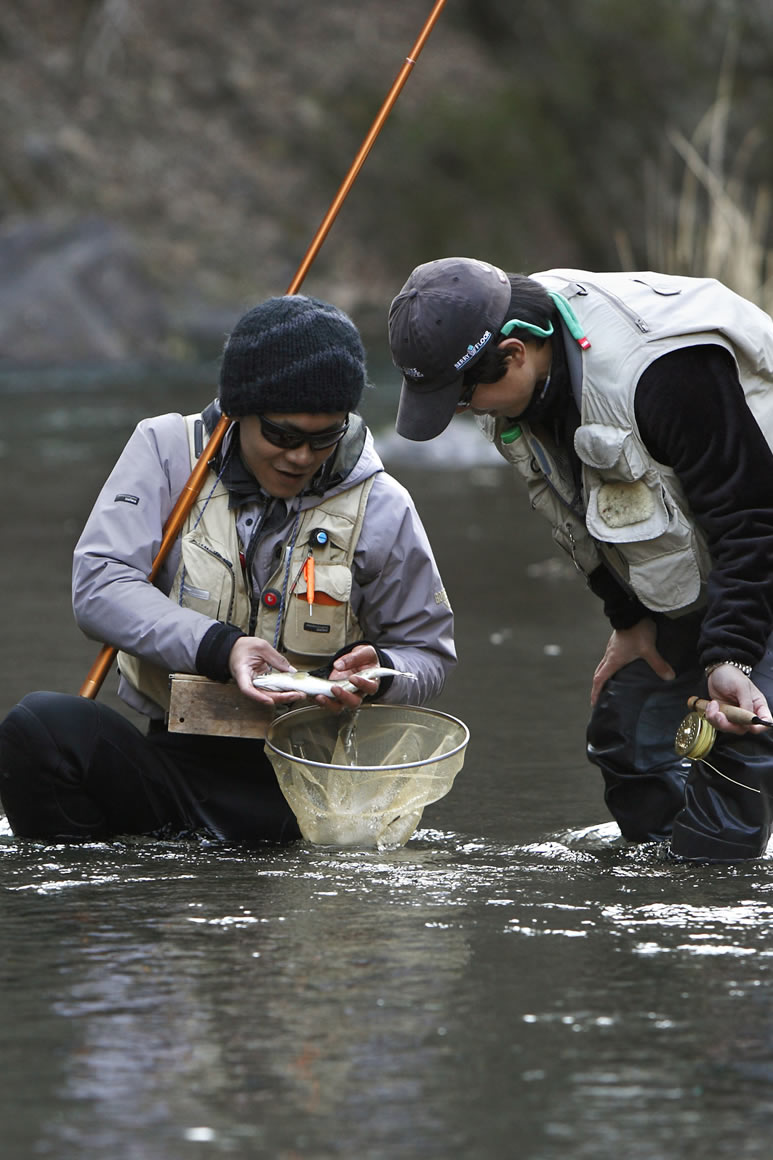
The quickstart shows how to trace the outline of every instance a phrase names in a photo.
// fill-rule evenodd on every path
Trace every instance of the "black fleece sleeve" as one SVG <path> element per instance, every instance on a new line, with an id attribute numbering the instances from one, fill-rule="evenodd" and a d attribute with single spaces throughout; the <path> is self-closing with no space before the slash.
<path id="1" fill-rule="evenodd" d="M 655 361 L 640 378 L 635 395 L 635 415 L 641 437 L 655 460 L 674 469 L 695 519 L 705 535 L 713 565 L 708 584 L 708 604 L 698 645 L 702 665 L 727 658 L 754 665 L 760 658 L 773 626 L 773 455 L 748 405 L 731 354 L 716 345 L 701 345 L 674 351 Z"/>
<path id="2" fill-rule="evenodd" d="M 320 666 L 312 671 L 313 675 L 329 679 L 331 674 L 334 661 L 347 654 L 360 645 L 370 645 L 376 652 L 379 666 L 385 668 L 394 668 L 394 662 L 390 655 L 371 640 L 364 639 L 345 645 Z M 395 680 L 392 676 L 381 677 L 378 690 L 374 695 L 364 698 L 369 701 L 379 700 Z"/>
<path id="3" fill-rule="evenodd" d="M 654 613 L 641 603 L 638 599 L 619 584 L 614 576 L 604 565 L 600 565 L 587 578 L 588 588 L 603 601 L 604 612 L 613 629 L 624 629 L 632 627 L 645 617 L 655 617 Z"/>
<path id="4" fill-rule="evenodd" d="M 198 674 L 220 682 L 228 681 L 231 675 L 228 664 L 231 649 L 236 640 L 246 634 L 237 626 L 227 623 L 219 623 L 212 625 L 200 642 L 196 657 L 196 666 Z"/>

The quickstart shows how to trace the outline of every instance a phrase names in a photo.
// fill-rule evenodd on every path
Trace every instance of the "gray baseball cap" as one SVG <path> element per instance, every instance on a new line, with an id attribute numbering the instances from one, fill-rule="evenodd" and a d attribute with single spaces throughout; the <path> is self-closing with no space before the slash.
<path id="1" fill-rule="evenodd" d="M 495 266 L 476 259 L 453 257 L 429 262 L 416 267 L 398 295 L 392 301 L 389 313 L 389 340 L 393 361 L 404 376 L 396 423 L 396 432 L 409 439 L 422 442 L 438 435 L 449 425 L 461 397 L 464 374 L 498 333 L 506 319 L 511 297 L 511 286 L 507 273 Z"/>

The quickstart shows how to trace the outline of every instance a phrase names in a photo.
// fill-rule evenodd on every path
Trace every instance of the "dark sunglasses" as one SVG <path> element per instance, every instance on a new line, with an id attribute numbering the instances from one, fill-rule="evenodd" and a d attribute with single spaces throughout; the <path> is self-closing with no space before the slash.
<path id="1" fill-rule="evenodd" d="M 348 415 L 343 425 L 314 433 L 303 432 L 296 428 L 291 428 L 275 423 L 260 414 L 259 419 L 263 437 L 273 445 L 286 449 L 296 449 L 307 443 L 312 451 L 325 449 L 331 447 L 340 441 L 348 430 L 349 422 Z"/>
<path id="2" fill-rule="evenodd" d="M 505 356 L 497 360 L 483 360 L 483 364 L 478 360 L 464 372 L 462 380 L 463 391 L 459 399 L 457 407 L 469 407 L 476 389 L 480 384 L 489 384 L 498 382 L 506 372 L 506 365 Z"/>
<path id="3" fill-rule="evenodd" d="M 470 406 L 474 393 L 478 385 L 477 379 L 468 385 L 465 383 L 465 389 L 459 399 L 457 406 L 466 407 Z"/>

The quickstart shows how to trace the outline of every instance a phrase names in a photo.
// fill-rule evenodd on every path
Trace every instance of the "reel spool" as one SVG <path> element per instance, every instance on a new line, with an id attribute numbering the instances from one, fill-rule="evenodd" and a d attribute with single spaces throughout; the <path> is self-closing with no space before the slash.
<path id="1" fill-rule="evenodd" d="M 692 711 L 683 719 L 676 734 L 674 746 L 676 755 L 694 761 L 703 760 L 708 768 L 722 778 L 758 795 L 763 791 L 759 788 L 737 781 L 706 760 L 706 756 L 713 747 L 718 732 L 704 716 L 705 710 L 709 703 L 705 699 L 690 697 L 687 702 Z M 765 725 L 773 729 L 773 723 L 760 718 L 755 714 L 739 707 L 719 702 L 720 708 L 732 723 L 748 725 Z"/>
<path id="2" fill-rule="evenodd" d="M 690 696 L 687 702 L 688 707 L 692 710 L 680 725 L 675 738 L 675 750 L 677 754 L 694 760 L 700 760 L 710 751 L 716 738 L 716 730 L 705 718 L 704 714 L 710 702 L 704 698 Z M 761 718 L 753 712 L 725 702 L 718 702 L 720 709 L 731 723 L 744 726 L 755 725 L 763 725 L 773 729 L 773 722 Z"/>
<path id="3" fill-rule="evenodd" d="M 684 718 L 679 727 L 676 735 L 674 747 L 677 755 L 698 761 L 709 753 L 716 738 L 716 730 L 700 712 L 692 711 Z"/>

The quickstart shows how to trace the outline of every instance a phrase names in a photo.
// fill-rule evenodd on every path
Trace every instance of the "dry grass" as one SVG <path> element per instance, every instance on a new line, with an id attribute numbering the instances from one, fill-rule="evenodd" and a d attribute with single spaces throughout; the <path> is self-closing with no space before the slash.
<path id="1" fill-rule="evenodd" d="M 773 249 L 771 245 L 771 189 L 753 184 L 748 169 L 763 141 L 760 132 L 752 126 L 730 157 L 729 124 L 732 107 L 733 45 L 729 43 L 720 75 L 717 96 L 690 139 L 674 127 L 667 134 L 671 162 L 677 159 L 683 168 L 678 188 L 670 174 L 669 158 L 660 167 L 651 166 L 647 176 L 646 254 L 648 267 L 670 273 L 716 278 L 773 314 Z M 617 239 L 618 251 L 628 268 L 632 268 L 630 248 L 624 238 Z"/>

